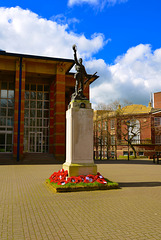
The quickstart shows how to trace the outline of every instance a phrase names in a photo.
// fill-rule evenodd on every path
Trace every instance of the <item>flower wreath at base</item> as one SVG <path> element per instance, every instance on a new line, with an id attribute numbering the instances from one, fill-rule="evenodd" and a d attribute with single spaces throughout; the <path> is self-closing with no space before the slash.
<path id="1" fill-rule="evenodd" d="M 51 184 L 53 182 L 58 184 L 59 185 L 64 185 L 68 183 L 75 183 L 75 184 L 83 182 L 84 183 L 92 183 L 97 182 L 102 184 L 106 184 L 107 182 L 103 176 L 98 172 L 97 171 L 97 175 L 93 175 L 91 174 L 84 176 L 86 175 L 81 175 L 77 177 L 71 176 L 73 177 L 68 177 L 68 171 L 63 169 L 62 169 L 57 172 L 54 172 L 49 178 Z"/>

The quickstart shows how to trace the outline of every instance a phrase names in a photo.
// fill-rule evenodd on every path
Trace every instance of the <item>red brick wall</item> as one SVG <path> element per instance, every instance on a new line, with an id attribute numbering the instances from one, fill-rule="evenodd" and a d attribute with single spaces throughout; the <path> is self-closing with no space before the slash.
<path id="1" fill-rule="evenodd" d="M 138 119 L 140 122 L 140 126 L 141 130 L 140 139 L 143 140 L 151 140 L 151 117 L 149 116 L 145 116 L 143 117 Z"/>
<path id="2" fill-rule="evenodd" d="M 58 64 L 57 69 L 57 73 L 55 82 L 54 87 L 54 136 L 53 134 L 54 142 L 54 154 L 56 159 L 59 160 L 64 160 L 65 154 L 65 70 L 63 65 Z"/>
<path id="3" fill-rule="evenodd" d="M 16 63 L 16 69 L 15 84 L 15 96 L 14 111 L 14 128 L 13 143 L 13 157 L 16 158 L 17 156 L 17 148 L 18 132 L 18 111 L 19 95 L 19 69 L 20 65 L 18 60 Z"/>
<path id="4" fill-rule="evenodd" d="M 16 63 L 16 69 L 15 86 L 15 97 L 14 114 L 14 127 L 13 144 L 13 157 L 16 158 L 17 158 L 18 151 L 17 153 L 18 135 L 18 115 L 19 97 L 19 79 L 20 63 L 18 60 Z M 19 154 L 20 160 L 23 156 L 23 146 L 24 128 L 24 115 L 25 89 L 25 64 L 23 61 L 22 66 L 22 71 L 21 88 L 21 104 L 20 121 L 20 138 L 19 140 L 20 142 Z"/>
<path id="5" fill-rule="evenodd" d="M 22 62 L 22 72 L 21 87 L 21 106 L 20 121 L 21 121 L 20 124 L 20 150 L 19 148 L 20 159 L 22 159 L 23 155 L 23 151 L 24 145 L 23 147 L 24 135 L 24 114 L 25 98 L 25 64 L 26 63 Z"/>
<path id="6" fill-rule="evenodd" d="M 154 93 L 154 108 L 161 108 L 161 92 L 156 92 L 158 93 Z"/>

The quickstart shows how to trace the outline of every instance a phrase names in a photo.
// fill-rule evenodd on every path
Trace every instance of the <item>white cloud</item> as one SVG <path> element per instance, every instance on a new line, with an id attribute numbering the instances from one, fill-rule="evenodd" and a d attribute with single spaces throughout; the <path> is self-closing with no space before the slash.
<path id="1" fill-rule="evenodd" d="M 11 8 L 0 8 L 0 49 L 3 49 L 9 52 L 15 52 L 31 54 L 35 54 L 56 57 L 69 58 L 73 58 L 72 45 L 76 43 L 78 47 L 79 53 L 83 58 L 91 57 L 94 53 L 98 52 L 106 43 L 103 34 L 98 33 L 91 36 L 91 39 L 87 39 L 84 34 L 78 35 L 73 32 L 69 32 L 68 24 L 59 24 L 55 21 L 49 20 L 42 18 L 36 14 L 28 10 L 24 10 L 19 7 Z"/>
<path id="2" fill-rule="evenodd" d="M 100 7 L 98 8 L 102 9 L 106 6 L 113 6 L 118 3 L 123 3 L 129 1 L 127 0 L 68 0 L 68 6 L 73 7 L 71 6 L 77 5 L 81 5 L 85 3 L 90 5 Z"/>
<path id="3" fill-rule="evenodd" d="M 69 6 L 78 5 L 85 3 L 92 4 L 90 5 L 94 5 L 98 4 L 99 0 L 68 0 L 68 4 Z"/>
<path id="4" fill-rule="evenodd" d="M 57 22 L 45 19 L 40 17 L 36 14 L 28 10 L 24 10 L 18 7 L 15 8 L 0 8 L 0 49 L 3 49 L 9 52 L 13 52 L 66 58 L 73 58 L 73 54 L 72 45 L 76 43 L 79 51 L 78 55 L 85 59 L 85 65 L 88 73 L 93 73 L 97 71 L 100 77 L 91 86 L 91 100 L 93 104 L 100 103 L 98 102 L 110 103 L 110 101 L 121 99 L 126 99 L 134 103 L 147 104 L 150 98 L 150 92 L 161 91 L 161 48 L 153 51 L 150 45 L 146 44 L 145 45 L 141 44 L 131 48 L 123 55 L 118 57 L 113 65 L 109 65 L 102 59 L 93 59 L 93 55 L 101 49 L 108 42 L 104 40 L 104 35 L 96 33 L 88 40 L 85 35 L 78 35 L 73 32 L 69 32 L 68 24 L 58 24 Z"/>
<path id="5" fill-rule="evenodd" d="M 126 99 L 130 102 L 138 104 L 143 104 L 147 105 L 150 99 L 150 93 L 152 92 L 161 91 L 161 48 L 154 51 L 152 51 L 151 46 L 147 44 L 145 45 L 141 44 L 131 48 L 123 55 L 118 57 L 113 65 L 108 65 L 101 60 L 94 60 L 87 64 L 87 68 L 89 66 L 90 71 L 94 71 L 97 69 L 100 79 L 91 85 L 91 101 L 93 102 L 94 106 L 98 103 L 102 102 L 107 104 L 115 100 L 121 100 Z"/>
<path id="6" fill-rule="evenodd" d="M 63 14 L 57 14 L 59 15 L 55 15 L 51 17 L 51 20 L 58 23 L 59 24 L 65 25 L 66 24 L 71 25 L 69 24 L 74 24 L 79 23 L 79 20 L 76 18 L 68 18 Z"/>

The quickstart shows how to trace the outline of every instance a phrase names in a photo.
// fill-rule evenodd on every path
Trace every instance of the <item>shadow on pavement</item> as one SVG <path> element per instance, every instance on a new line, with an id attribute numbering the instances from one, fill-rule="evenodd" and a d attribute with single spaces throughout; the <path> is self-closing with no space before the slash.
<path id="1" fill-rule="evenodd" d="M 120 188 L 127 187 L 152 187 L 161 186 L 161 182 L 121 182 L 119 183 L 118 183 Z"/>
<path id="2" fill-rule="evenodd" d="M 153 161 L 153 159 L 147 160 L 143 160 L 139 159 L 135 160 L 136 159 L 132 160 L 127 161 L 129 160 L 122 160 L 118 159 L 120 160 L 95 160 L 94 163 L 97 164 L 137 164 L 152 165 L 157 165 L 159 164 L 154 164 Z"/>

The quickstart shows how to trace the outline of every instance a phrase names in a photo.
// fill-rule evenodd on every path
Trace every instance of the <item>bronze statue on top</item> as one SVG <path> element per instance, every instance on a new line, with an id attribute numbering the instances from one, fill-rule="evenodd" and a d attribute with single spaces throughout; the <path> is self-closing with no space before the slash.
<path id="1" fill-rule="evenodd" d="M 84 88 L 84 84 L 85 84 L 92 78 L 90 77 L 89 79 L 89 77 L 85 69 L 85 68 L 82 63 L 82 58 L 77 59 L 77 53 L 76 55 L 77 49 L 76 45 L 73 45 L 74 56 L 76 73 L 75 73 L 74 77 L 76 80 L 75 89 L 75 93 L 72 94 L 72 101 L 73 99 L 82 100 L 87 100 L 87 99 L 83 94 Z M 87 79 L 84 83 L 84 79 L 87 78 Z M 96 73 L 91 76 L 93 77 Z M 79 87 L 80 85 L 80 89 Z"/>

